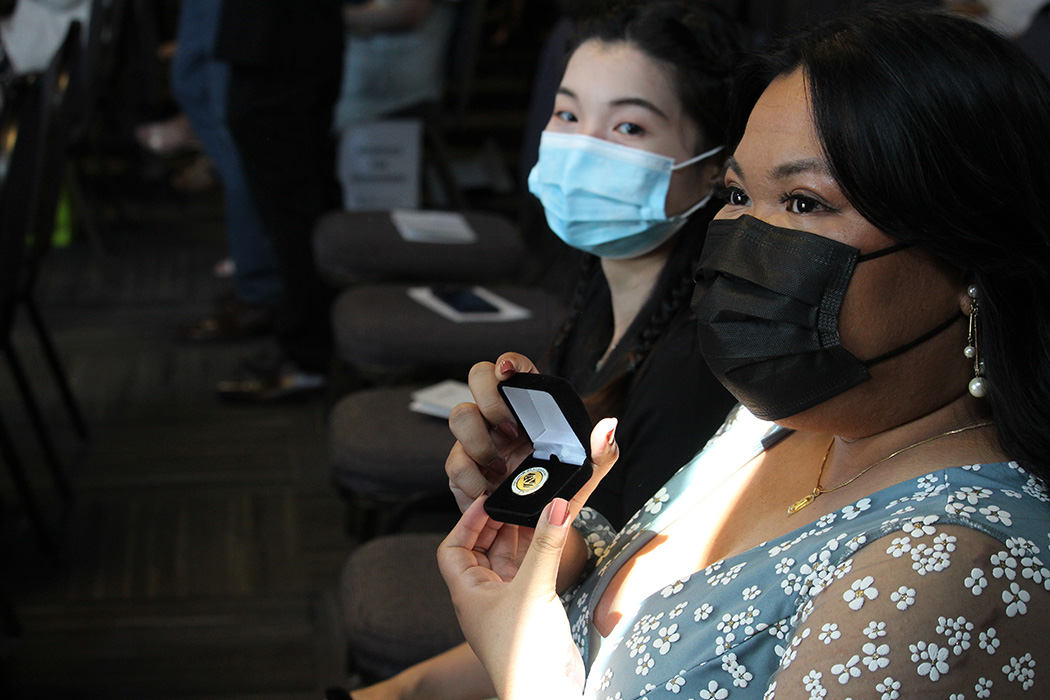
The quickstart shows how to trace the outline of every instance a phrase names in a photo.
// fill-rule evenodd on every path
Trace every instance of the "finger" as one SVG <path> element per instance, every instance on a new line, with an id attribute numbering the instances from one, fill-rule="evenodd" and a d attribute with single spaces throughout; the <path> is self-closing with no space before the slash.
<path id="1" fill-rule="evenodd" d="M 514 579 L 514 584 L 528 587 L 531 593 L 539 595 L 546 594 L 555 595 L 557 575 L 571 520 L 568 502 L 560 498 L 554 498 L 543 511 L 537 525 L 529 548 Z"/>
<path id="2" fill-rule="evenodd" d="M 602 479 L 611 471 L 619 456 L 619 449 L 616 439 L 616 430 L 618 423 L 617 418 L 606 418 L 599 421 L 592 430 L 590 438 L 591 442 L 591 457 L 593 472 L 587 483 L 577 493 L 570 502 L 570 507 L 573 518 L 579 513 L 588 499 Z"/>
<path id="3" fill-rule="evenodd" d="M 510 441 L 518 438 L 520 433 L 515 418 L 498 391 L 498 384 L 497 371 L 492 363 L 485 362 L 475 364 L 470 370 L 468 382 L 475 404 L 482 418 L 500 434 Z"/>
<path id="4" fill-rule="evenodd" d="M 450 482 L 450 488 L 455 492 L 462 493 L 471 502 L 488 492 L 490 485 L 478 465 L 466 451 L 458 440 L 454 445 L 446 459 L 445 470 Z M 461 504 L 462 507 L 470 504 Z"/>
<path id="5" fill-rule="evenodd" d="M 517 353 L 509 352 L 500 356 L 495 363 L 495 377 L 497 381 L 505 381 L 515 374 L 524 373 L 538 373 L 538 370 L 533 362 L 525 356 Z"/>
<path id="6" fill-rule="evenodd" d="M 450 590 L 457 588 L 463 583 L 469 583 L 472 579 L 464 580 L 470 570 L 478 567 L 478 559 L 475 553 L 475 548 L 479 540 L 485 537 L 484 533 L 492 522 L 483 508 L 485 498 L 479 498 L 466 510 L 452 530 L 439 546 L 437 554 L 439 568 Z"/>

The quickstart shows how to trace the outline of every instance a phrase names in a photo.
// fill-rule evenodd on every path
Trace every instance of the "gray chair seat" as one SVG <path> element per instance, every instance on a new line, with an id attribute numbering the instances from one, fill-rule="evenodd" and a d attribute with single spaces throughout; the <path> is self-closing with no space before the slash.
<path id="1" fill-rule="evenodd" d="M 468 212 L 463 214 L 476 234 L 476 242 L 451 244 L 406 241 L 395 228 L 389 211 L 361 212 L 338 211 L 323 216 L 315 227 L 313 240 L 315 259 L 321 274 L 338 284 L 366 281 L 401 280 L 450 281 L 482 282 L 515 279 L 526 256 L 526 249 L 517 228 L 506 218 L 486 212 Z"/>
<path id="2" fill-rule="evenodd" d="M 505 322 L 453 322 L 407 296 L 409 284 L 363 285 L 346 290 L 337 299 L 332 310 L 332 323 L 337 354 L 343 361 L 360 368 L 396 369 L 410 367 L 454 368 L 457 373 L 479 361 L 494 361 L 502 352 L 517 351 L 533 358 L 541 358 L 564 313 L 564 307 L 556 296 L 542 289 L 519 286 L 489 286 L 492 292 L 530 310 L 532 315 L 524 320 Z"/>
<path id="3" fill-rule="evenodd" d="M 459 644 L 463 639 L 447 589 L 436 564 L 436 551 L 444 534 L 407 533 L 377 538 L 362 545 L 349 556 L 340 576 L 340 599 L 344 628 L 354 670 L 373 678 L 384 678 Z"/>
<path id="4" fill-rule="evenodd" d="M 421 387 L 415 385 L 361 390 L 342 398 L 330 412 L 328 422 L 329 441 L 334 481 L 341 487 L 359 495 L 374 496 L 443 493 L 448 492 L 448 479 L 444 470 L 445 460 L 455 441 L 445 420 L 411 411 L 409 407 L 412 392 Z"/>

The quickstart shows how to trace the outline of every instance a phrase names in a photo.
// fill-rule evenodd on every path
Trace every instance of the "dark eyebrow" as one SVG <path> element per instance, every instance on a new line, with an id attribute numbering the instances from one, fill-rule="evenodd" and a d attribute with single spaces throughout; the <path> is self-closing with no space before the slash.
<path id="1" fill-rule="evenodd" d="M 637 106 L 652 112 L 665 120 L 669 119 L 667 115 L 653 103 L 642 98 L 633 98 L 627 97 L 614 100 L 610 103 L 613 107 L 628 106 Z M 558 93 L 578 100 L 578 96 L 570 89 L 559 85 Z"/>
<path id="2" fill-rule="evenodd" d="M 785 163 L 778 165 L 772 169 L 770 175 L 774 179 L 780 180 L 800 173 L 811 172 L 830 177 L 831 173 L 825 161 L 817 158 L 809 158 Z M 745 174 L 740 164 L 732 154 L 726 158 L 726 170 L 731 169 L 745 179 Z"/>
<path id="3" fill-rule="evenodd" d="M 811 172 L 830 177 L 831 173 L 825 161 L 817 158 L 809 158 L 780 164 L 772 169 L 771 176 L 775 179 L 783 179 L 801 173 Z"/>

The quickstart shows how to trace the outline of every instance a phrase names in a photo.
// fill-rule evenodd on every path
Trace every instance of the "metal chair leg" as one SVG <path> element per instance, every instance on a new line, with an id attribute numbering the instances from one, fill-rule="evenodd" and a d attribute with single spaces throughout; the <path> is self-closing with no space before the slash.
<path id="1" fill-rule="evenodd" d="M 23 299 L 34 327 L 64 404 L 77 431 L 82 440 L 88 440 L 88 429 L 82 413 L 74 395 L 50 334 L 47 328 L 36 302 L 30 295 Z"/>
<path id="2" fill-rule="evenodd" d="M 5 344 L 4 351 L 16 383 L 22 396 L 25 407 L 31 423 L 39 439 L 46 463 L 52 475 L 55 484 L 64 502 L 68 503 L 72 497 L 72 491 L 39 408 L 38 404 L 23 367 L 9 339 Z"/>
<path id="3" fill-rule="evenodd" d="M 51 534 L 39 505 L 31 488 L 20 457 L 5 423 L 0 418 L 0 453 L 7 463 L 12 480 L 34 532 L 41 550 L 49 554 L 55 552 L 55 541 Z"/>

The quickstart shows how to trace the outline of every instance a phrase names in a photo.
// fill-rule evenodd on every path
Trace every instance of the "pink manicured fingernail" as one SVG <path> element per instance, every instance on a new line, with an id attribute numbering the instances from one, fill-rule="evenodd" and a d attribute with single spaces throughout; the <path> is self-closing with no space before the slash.
<path id="1" fill-rule="evenodd" d="M 516 374 L 516 370 L 514 365 L 512 361 L 508 360 L 503 360 L 500 364 L 499 368 L 501 373 L 505 375 L 511 375 Z"/>
<path id="2" fill-rule="evenodd" d="M 497 426 L 498 430 L 506 436 L 512 439 L 517 439 L 520 435 L 517 425 L 509 421 L 504 421 Z"/>
<path id="3" fill-rule="evenodd" d="M 559 527 L 564 526 L 569 514 L 569 503 L 564 499 L 556 498 L 552 501 L 548 516 L 548 522 L 552 525 Z"/>

